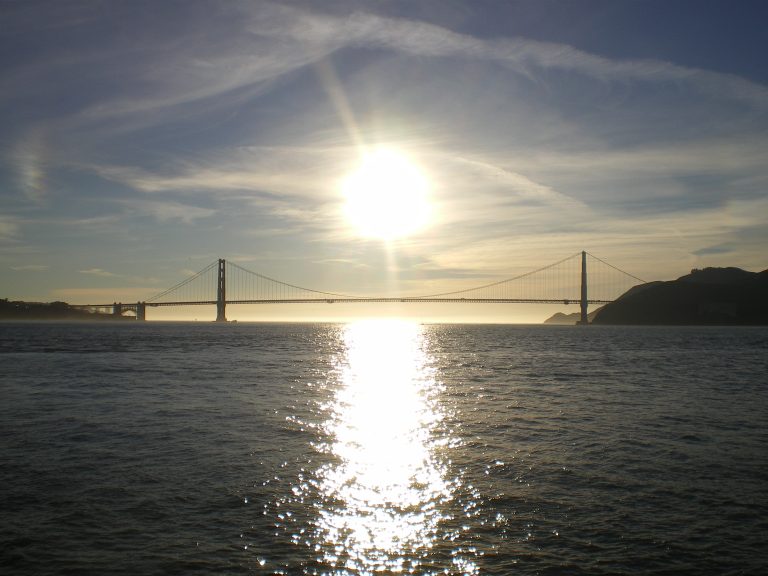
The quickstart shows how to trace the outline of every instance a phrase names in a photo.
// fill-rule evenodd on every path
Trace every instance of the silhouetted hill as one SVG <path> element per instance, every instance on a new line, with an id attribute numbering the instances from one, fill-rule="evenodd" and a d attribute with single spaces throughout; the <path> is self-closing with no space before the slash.
<path id="1" fill-rule="evenodd" d="M 100 313 L 91 312 L 74 308 L 65 302 L 39 303 L 35 302 L 11 301 L 4 299 L 0 299 L 0 320 L 121 320 L 123 317 Z"/>
<path id="2" fill-rule="evenodd" d="M 748 283 L 756 278 L 760 273 L 749 272 L 735 267 L 717 268 L 693 269 L 690 274 L 680 277 L 677 281 L 684 282 L 690 282 L 702 284 L 710 284 L 739 285 Z"/>
<path id="3" fill-rule="evenodd" d="M 580 318 L 580 312 L 575 312 L 567 314 L 559 312 L 544 321 L 544 324 L 563 325 L 576 325 Z M 600 308 L 588 313 L 588 321 L 592 322 L 596 314 L 601 308 Z"/>
<path id="4" fill-rule="evenodd" d="M 730 267 L 726 268 L 708 268 L 696 270 L 674 281 L 650 283 L 634 287 L 614 302 L 604 306 L 594 318 L 593 323 L 598 324 L 710 325 L 768 325 L 768 270 L 756 273 Z"/>

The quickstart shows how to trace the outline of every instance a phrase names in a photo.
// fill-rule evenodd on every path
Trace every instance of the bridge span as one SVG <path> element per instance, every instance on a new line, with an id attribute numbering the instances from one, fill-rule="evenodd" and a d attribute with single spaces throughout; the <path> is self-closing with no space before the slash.
<path id="1" fill-rule="evenodd" d="M 133 303 L 92 304 L 76 305 L 78 308 L 110 313 L 118 317 L 130 311 L 138 320 L 145 321 L 147 308 L 179 306 L 216 306 L 216 322 L 226 322 L 226 305 L 334 303 L 435 303 L 548 304 L 569 304 L 578 302 L 580 307 L 580 324 L 587 324 L 588 305 L 609 303 L 631 287 L 645 281 L 583 251 L 539 269 L 511 278 L 463 290 L 418 296 L 358 296 L 314 290 L 290 284 L 264 276 L 222 259 L 215 261 L 202 270 L 168 289 L 146 300 Z M 588 261 L 598 268 L 598 273 L 588 272 Z M 589 296 L 594 290 L 598 296 Z"/>

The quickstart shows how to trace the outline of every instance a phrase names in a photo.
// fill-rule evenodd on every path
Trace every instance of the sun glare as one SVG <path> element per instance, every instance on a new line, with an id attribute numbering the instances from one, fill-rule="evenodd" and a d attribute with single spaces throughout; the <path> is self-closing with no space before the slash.
<path id="1" fill-rule="evenodd" d="M 428 223 L 432 211 L 428 197 L 428 181 L 422 171 L 403 154 L 387 149 L 379 149 L 366 155 L 357 169 L 345 178 L 342 185 L 342 190 L 346 199 L 345 214 L 349 222 L 364 237 L 391 240 L 408 236 L 424 228 Z"/>
<path id="2" fill-rule="evenodd" d="M 408 321 L 359 321 L 346 326 L 344 333 L 346 357 L 342 367 L 342 384 L 332 404 L 333 416 L 325 425 L 332 442 L 329 448 L 338 460 L 323 467 L 318 473 L 323 503 L 317 522 L 317 550 L 323 554 L 323 560 L 346 573 L 362 574 L 416 572 L 424 556 L 441 541 L 440 524 L 448 519 L 442 506 L 451 499 L 453 487 L 444 464 L 435 453 L 440 442 L 435 436 L 443 415 L 436 401 L 440 388 L 431 370 L 422 327 Z"/>

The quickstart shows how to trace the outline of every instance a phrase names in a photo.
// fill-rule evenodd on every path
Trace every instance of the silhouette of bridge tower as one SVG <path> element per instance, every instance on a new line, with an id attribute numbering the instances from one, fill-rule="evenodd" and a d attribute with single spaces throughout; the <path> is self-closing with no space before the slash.
<path id="1" fill-rule="evenodd" d="M 587 267 L 587 255 L 586 251 L 582 251 L 581 256 L 582 256 L 581 263 L 581 280 L 580 303 L 580 317 L 579 324 L 584 325 L 588 324 L 588 300 Z"/>
<path id="2" fill-rule="evenodd" d="M 219 258 L 201 270 L 168 289 L 146 300 L 135 303 L 91 304 L 78 307 L 109 312 L 118 317 L 129 311 L 135 314 L 137 320 L 146 320 L 147 307 L 216 305 L 216 322 L 227 322 L 226 307 L 231 304 L 368 303 L 378 302 L 417 303 L 515 303 L 580 304 L 579 324 L 588 324 L 588 305 L 609 303 L 636 284 L 645 281 L 583 251 L 549 265 L 511 278 L 476 287 L 420 296 L 364 296 L 336 293 L 305 288 L 268 277 Z"/>
<path id="3" fill-rule="evenodd" d="M 226 263 L 224 259 L 218 259 L 217 286 L 217 300 L 216 304 L 217 308 L 217 313 L 216 322 L 226 322 Z"/>

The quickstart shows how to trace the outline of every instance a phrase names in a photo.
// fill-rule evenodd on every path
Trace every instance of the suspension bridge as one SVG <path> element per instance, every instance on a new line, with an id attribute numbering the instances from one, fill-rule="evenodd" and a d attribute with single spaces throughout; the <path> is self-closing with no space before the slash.
<path id="1" fill-rule="evenodd" d="M 633 286 L 645 281 L 587 252 L 583 251 L 544 267 L 510 278 L 471 288 L 416 296 L 360 296 L 309 289 L 274 279 L 246 269 L 234 263 L 219 259 L 175 285 L 145 300 L 134 303 L 91 304 L 77 305 L 78 308 L 121 316 L 127 313 L 134 314 L 137 320 L 145 321 L 147 308 L 177 306 L 216 306 L 216 322 L 227 322 L 226 311 L 228 305 L 263 304 L 338 303 L 518 303 L 563 304 L 580 303 L 580 324 L 587 324 L 588 305 L 604 304 L 614 300 Z"/>

